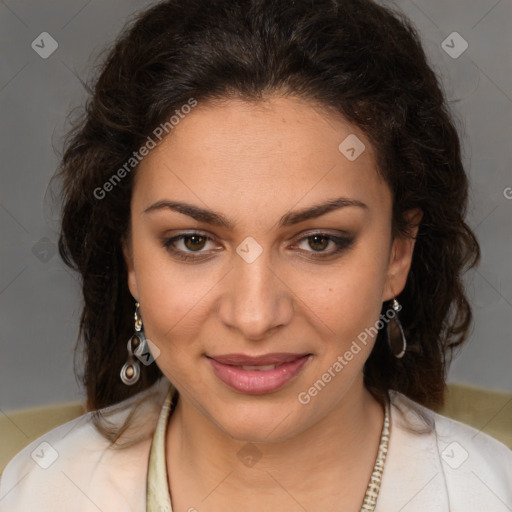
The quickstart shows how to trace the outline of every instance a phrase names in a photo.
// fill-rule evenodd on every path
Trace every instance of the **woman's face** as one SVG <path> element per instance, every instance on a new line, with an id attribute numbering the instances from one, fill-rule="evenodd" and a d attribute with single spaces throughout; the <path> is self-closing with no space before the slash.
<path id="1" fill-rule="evenodd" d="M 262 441 L 284 440 L 310 427 L 362 392 L 362 369 L 375 340 L 370 333 L 364 344 L 360 335 L 377 323 L 383 302 L 396 296 L 404 287 L 412 256 L 413 240 L 391 240 L 391 192 L 378 175 L 371 145 L 359 129 L 313 104 L 296 98 L 274 97 L 258 104 L 233 99 L 222 103 L 199 104 L 183 117 L 166 138 L 141 161 L 135 179 L 131 207 L 131 238 L 125 249 L 130 291 L 139 302 L 146 336 L 160 349 L 156 363 L 181 394 L 181 400 L 232 437 L 243 440 Z M 210 358 L 236 354 L 254 356 L 288 353 L 290 361 L 274 369 L 243 369 L 241 361 L 216 362 Z M 313 391 L 309 390 L 327 372 L 331 377 Z M 336 208 L 326 209 L 323 205 L 340 200 Z M 353 203 L 340 208 L 341 198 Z"/>

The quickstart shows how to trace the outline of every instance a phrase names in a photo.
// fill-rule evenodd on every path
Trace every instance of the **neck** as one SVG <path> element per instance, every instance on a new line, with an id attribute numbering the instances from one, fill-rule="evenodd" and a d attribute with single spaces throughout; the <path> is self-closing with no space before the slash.
<path id="1" fill-rule="evenodd" d="M 353 501 L 362 500 L 376 459 L 384 415 L 383 408 L 364 387 L 361 375 L 334 409 L 314 425 L 281 442 L 257 443 L 235 440 L 220 429 L 192 405 L 181 397 L 170 419 L 166 442 L 171 494 L 173 489 L 186 487 L 188 482 L 196 482 L 194 494 L 206 496 L 222 482 L 223 491 L 227 496 L 252 495 L 256 496 L 282 494 L 284 489 L 293 490 L 294 496 L 301 493 L 311 496 L 315 494 L 326 495 L 326 489 L 335 489 L 345 496 L 354 495 Z M 240 457 L 243 452 L 255 455 L 256 463 L 244 464 Z"/>

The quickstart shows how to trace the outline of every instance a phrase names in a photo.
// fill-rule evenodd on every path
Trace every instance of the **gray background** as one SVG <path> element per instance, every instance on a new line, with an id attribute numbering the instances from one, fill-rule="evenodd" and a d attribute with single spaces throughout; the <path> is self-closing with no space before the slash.
<path id="1" fill-rule="evenodd" d="M 45 202 L 46 189 L 59 161 L 61 138 L 66 129 L 66 115 L 86 97 L 79 78 L 90 76 L 93 60 L 105 45 L 114 39 L 128 15 L 150 3 L 132 0 L 33 2 L 21 0 L 0 2 L 0 108 L 1 115 L 0 262 L 0 412 L 26 407 L 79 399 L 83 397 L 73 374 L 73 354 L 80 312 L 78 279 L 61 262 L 56 250 L 58 219 Z M 512 200 L 505 197 L 506 187 L 512 187 L 511 157 L 512 81 L 511 36 L 512 0 L 482 0 L 471 2 L 460 0 L 404 0 L 396 3 L 412 20 L 419 30 L 432 63 L 441 77 L 456 116 L 464 147 L 464 159 L 473 186 L 468 221 L 478 236 L 482 249 L 482 265 L 466 275 L 475 317 L 473 333 L 451 367 L 449 381 L 465 382 L 482 387 L 512 392 L 512 228 Z M 469 43 L 468 49 L 456 59 L 449 56 L 440 45 L 455 30 Z M 58 49 L 46 59 L 41 58 L 30 45 L 43 32 L 48 32 L 58 43 Z"/>

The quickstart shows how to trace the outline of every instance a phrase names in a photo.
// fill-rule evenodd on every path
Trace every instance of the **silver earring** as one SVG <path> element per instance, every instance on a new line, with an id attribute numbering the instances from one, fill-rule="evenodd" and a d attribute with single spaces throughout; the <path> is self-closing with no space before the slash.
<path id="1" fill-rule="evenodd" d="M 134 355 L 139 356 L 146 351 L 147 342 L 142 327 L 142 321 L 139 310 L 140 303 L 136 302 L 135 304 L 136 308 L 134 315 L 135 325 L 135 332 L 128 341 L 127 345 L 128 357 L 120 372 L 120 377 L 123 383 L 130 386 L 134 384 L 139 380 L 140 374 L 140 364 L 134 357 Z"/>
<path id="2" fill-rule="evenodd" d="M 401 307 L 397 300 L 393 298 L 392 307 L 395 313 L 393 317 L 389 321 L 386 327 L 388 344 L 393 355 L 398 359 L 402 358 L 406 352 L 407 346 L 406 338 L 400 321 L 398 317 L 398 311 L 400 311 Z M 395 322 L 391 328 L 393 318 Z"/>

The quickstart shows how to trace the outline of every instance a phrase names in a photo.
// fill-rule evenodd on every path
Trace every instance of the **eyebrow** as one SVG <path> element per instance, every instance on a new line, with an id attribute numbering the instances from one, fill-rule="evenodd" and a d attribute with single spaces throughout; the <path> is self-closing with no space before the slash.
<path id="1" fill-rule="evenodd" d="M 347 207 L 357 207 L 368 210 L 368 206 L 364 203 L 358 200 L 344 197 L 339 197 L 322 203 L 291 212 L 287 213 L 281 217 L 278 224 L 278 228 L 286 227 L 300 223 L 310 219 L 316 218 L 335 210 Z M 223 215 L 217 212 L 186 203 L 177 201 L 165 200 L 159 200 L 144 210 L 143 213 L 148 213 L 164 209 L 168 209 L 191 217 L 198 221 L 233 230 L 234 224 Z"/>

